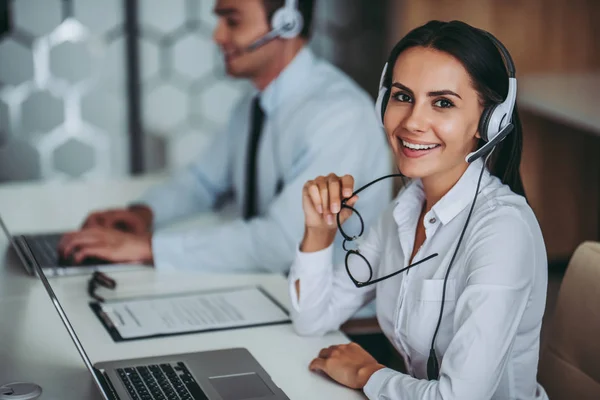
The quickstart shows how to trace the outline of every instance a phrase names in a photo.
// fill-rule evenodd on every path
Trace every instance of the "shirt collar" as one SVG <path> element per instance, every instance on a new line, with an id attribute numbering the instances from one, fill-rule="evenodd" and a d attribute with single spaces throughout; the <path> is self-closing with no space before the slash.
<path id="1" fill-rule="evenodd" d="M 396 200 L 393 214 L 399 228 L 400 228 L 412 225 L 413 219 L 416 220 L 420 214 L 422 209 L 423 203 L 425 199 L 422 183 L 420 179 L 416 179 L 409 182 L 404 190 L 400 192 Z"/>
<path id="2" fill-rule="evenodd" d="M 471 163 L 458 181 L 432 208 L 426 217 L 429 218 L 429 214 L 435 214 L 438 220 L 444 225 L 448 223 L 470 204 L 474 197 L 477 184 L 483 163 L 483 159 L 477 159 Z M 420 213 L 425 197 L 421 180 L 417 179 L 410 183 L 408 187 L 397 197 L 394 217 L 400 226 L 402 222 L 406 222 L 411 212 L 415 212 Z M 485 187 L 490 177 L 490 174 L 486 167 L 483 175 L 480 190 Z"/>
<path id="3" fill-rule="evenodd" d="M 418 221 L 425 199 L 424 193 L 421 180 L 417 179 L 408 183 L 406 188 L 398 195 L 393 212 L 393 216 L 397 226 L 398 238 L 405 260 L 409 260 L 414 245 L 414 241 Z"/>
<path id="4" fill-rule="evenodd" d="M 436 214 L 441 223 L 445 225 L 455 217 L 473 201 L 480 173 L 484 163 L 482 159 L 477 159 L 469 165 L 467 169 L 456 184 L 432 207 L 432 211 Z M 482 182 L 480 190 L 486 186 L 490 174 L 486 167 L 483 173 Z"/>
<path id="5" fill-rule="evenodd" d="M 311 74 L 311 68 L 315 62 L 316 58 L 310 49 L 305 46 L 298 53 L 294 58 L 272 82 L 264 89 L 260 95 L 260 106 L 267 115 L 275 111 L 278 106 L 286 99 L 290 98 L 293 94 L 304 87 L 304 83 Z"/>

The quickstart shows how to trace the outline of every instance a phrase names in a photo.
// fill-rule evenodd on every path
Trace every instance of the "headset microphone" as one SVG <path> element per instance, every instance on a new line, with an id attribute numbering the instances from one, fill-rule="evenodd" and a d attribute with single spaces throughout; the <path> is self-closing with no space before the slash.
<path id="1" fill-rule="evenodd" d="M 514 130 L 514 124 L 510 123 L 501 129 L 495 137 L 485 144 L 480 148 L 474 152 L 468 154 L 466 158 L 466 162 L 470 163 L 483 156 L 487 155 L 492 149 Z"/>
<path id="2" fill-rule="evenodd" d="M 275 39 L 279 37 L 279 32 L 274 30 L 271 30 L 271 31 L 255 41 L 244 49 L 243 52 L 250 52 L 254 51 L 263 46 L 269 43 Z"/>

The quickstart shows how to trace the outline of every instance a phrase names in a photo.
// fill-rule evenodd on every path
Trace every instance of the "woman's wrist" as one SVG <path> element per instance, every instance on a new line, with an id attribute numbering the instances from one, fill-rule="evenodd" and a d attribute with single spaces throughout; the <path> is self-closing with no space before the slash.
<path id="1" fill-rule="evenodd" d="M 300 246 L 300 251 L 305 252 L 316 252 L 327 248 L 332 245 L 335 239 L 336 234 L 336 230 L 315 228 L 306 227 L 303 239 Z"/>

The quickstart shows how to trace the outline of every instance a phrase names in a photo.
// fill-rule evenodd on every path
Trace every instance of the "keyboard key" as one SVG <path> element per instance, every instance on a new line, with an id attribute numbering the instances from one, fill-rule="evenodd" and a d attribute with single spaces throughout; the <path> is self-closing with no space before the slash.
<path id="1" fill-rule="evenodd" d="M 129 394 L 133 400 L 138 400 L 139 398 L 139 397 L 136 391 L 132 385 L 128 384 L 124 385 Z"/>
<path id="2" fill-rule="evenodd" d="M 201 389 L 185 365 L 180 362 L 175 365 L 167 364 L 140 366 L 133 368 L 123 368 L 117 369 L 117 373 L 125 386 L 132 399 L 137 400 L 208 400 L 208 398 Z"/>

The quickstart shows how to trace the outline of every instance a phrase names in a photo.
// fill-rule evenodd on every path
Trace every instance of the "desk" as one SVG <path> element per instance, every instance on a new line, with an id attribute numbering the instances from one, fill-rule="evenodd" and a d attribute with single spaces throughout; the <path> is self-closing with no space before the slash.
<path id="1" fill-rule="evenodd" d="M 89 308 L 86 287 L 87 276 L 51 278 L 51 283 L 92 362 L 242 346 L 247 348 L 291 399 L 364 399 L 362 392 L 342 387 L 321 376 L 308 371 L 308 365 L 321 348 L 349 341 L 340 331 L 321 337 L 301 337 L 295 334 L 290 324 L 227 331 L 193 334 L 120 343 L 115 343 Z M 2 234 L 0 241 L 0 382 L 23 381 L 35 382 L 43 387 L 42 400 L 100 399 L 82 360 L 51 303 L 40 281 L 25 274 L 13 251 L 7 251 L 7 244 Z M 102 207 L 127 201 L 153 182 L 149 179 L 130 183 L 124 182 L 114 185 L 126 190 L 118 193 L 107 184 L 100 185 L 108 200 L 103 203 L 91 185 L 75 184 L 60 190 L 53 188 L 50 192 L 72 200 L 70 211 L 58 210 L 56 214 L 43 217 L 36 204 L 46 204 L 45 209 L 52 209 L 47 196 L 43 196 L 44 188 L 24 185 L 0 188 L 0 211 L 13 231 L 41 231 L 57 229 L 70 229 L 80 223 L 80 216 L 85 215 L 89 208 L 75 201 L 83 196 L 93 199 L 92 207 Z M 286 279 L 278 275 L 208 275 L 190 272 L 161 272 L 150 269 L 146 271 L 117 272 L 111 275 L 117 280 L 118 286 L 114 292 L 104 289 L 98 291 L 107 298 L 131 296 L 144 293 L 163 293 L 259 283 L 280 302 L 289 308 Z M 12 213 L 27 192 L 27 209 Z M 40 216 L 38 223 L 29 214 Z M 19 224 L 19 215 L 23 216 L 23 223 Z M 68 219 L 59 220 L 61 215 Z"/>

